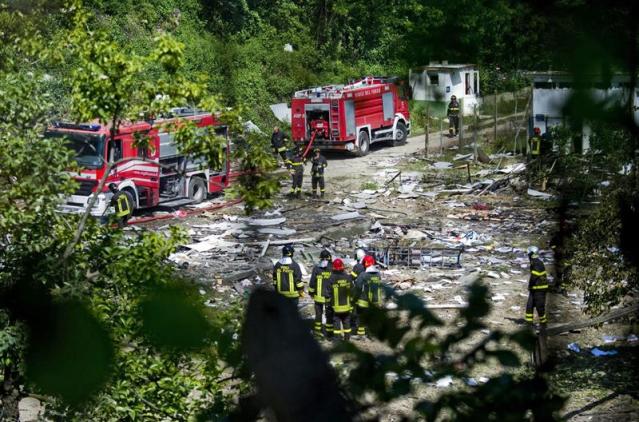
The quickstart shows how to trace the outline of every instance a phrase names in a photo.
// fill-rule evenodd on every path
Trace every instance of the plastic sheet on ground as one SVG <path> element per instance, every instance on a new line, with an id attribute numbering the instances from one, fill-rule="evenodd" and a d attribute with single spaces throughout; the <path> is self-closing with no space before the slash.
<path id="1" fill-rule="evenodd" d="M 247 220 L 247 224 L 254 226 L 268 226 L 279 225 L 285 222 L 287 218 L 281 217 L 280 218 L 266 219 L 249 219 Z"/>
<path id="2" fill-rule="evenodd" d="M 618 351 L 614 350 L 605 351 L 595 347 L 591 350 L 591 354 L 596 357 L 609 356 L 613 356 L 618 354 Z"/>

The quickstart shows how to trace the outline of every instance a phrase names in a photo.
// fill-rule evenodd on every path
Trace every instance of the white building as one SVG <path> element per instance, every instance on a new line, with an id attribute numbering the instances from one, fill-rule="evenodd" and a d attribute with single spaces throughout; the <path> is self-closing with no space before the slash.
<path id="1" fill-rule="evenodd" d="M 478 99 L 480 86 L 479 81 L 479 75 L 475 65 L 469 64 L 450 64 L 446 61 L 439 63 L 431 62 L 428 66 L 424 66 L 409 70 L 409 81 L 412 91 L 413 100 L 422 101 L 428 101 L 448 103 L 452 95 L 455 95 L 459 101 L 463 100 L 463 114 L 472 114 L 474 106 L 478 104 Z"/>
<path id="2" fill-rule="evenodd" d="M 529 123 L 529 134 L 532 134 L 534 127 L 539 127 L 542 134 L 547 132 L 552 126 L 561 125 L 565 120 L 563 109 L 567 101 L 574 92 L 573 79 L 570 73 L 554 71 L 544 72 L 526 72 L 532 82 L 532 111 Z M 611 79 L 610 83 L 603 83 L 599 77 L 593 77 L 589 93 L 597 103 L 605 101 L 609 105 L 626 102 L 630 79 L 628 74 L 614 74 Z M 582 148 L 584 152 L 589 149 L 589 140 L 590 128 L 584 124 Z M 639 89 L 633 95 L 635 120 L 639 125 Z"/>

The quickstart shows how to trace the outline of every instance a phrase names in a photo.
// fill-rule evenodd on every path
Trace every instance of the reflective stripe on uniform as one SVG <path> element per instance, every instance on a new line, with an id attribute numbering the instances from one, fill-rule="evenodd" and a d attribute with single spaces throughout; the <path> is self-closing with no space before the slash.
<path id="1" fill-rule="evenodd" d="M 547 289 L 549 287 L 548 284 L 542 284 L 544 285 L 540 285 L 532 286 L 532 289 L 535 290 Z"/>
<path id="2" fill-rule="evenodd" d="M 353 277 L 357 277 L 359 275 L 354 271 L 352 271 L 351 274 Z"/>
<path id="3" fill-rule="evenodd" d="M 545 270 L 543 271 L 538 271 L 532 270 L 531 273 L 532 275 L 537 276 L 542 276 L 546 275 L 546 271 Z"/>
<path id="4" fill-rule="evenodd" d="M 369 302 L 366 300 L 362 299 L 358 299 L 357 304 L 359 307 L 368 308 L 369 306 Z"/>
<path id="5" fill-rule="evenodd" d="M 299 295 L 295 289 L 295 284 L 293 278 L 293 272 L 291 268 L 284 266 L 280 266 L 276 271 L 276 286 L 277 292 L 288 298 L 294 298 Z M 286 273 L 288 276 L 288 289 L 283 290 L 282 283 L 283 279 L 282 278 L 283 273 Z"/>
<path id="6" fill-rule="evenodd" d="M 527 314 L 529 313 L 525 314 L 525 320 L 531 322 L 533 321 L 533 314 Z"/>
<path id="7" fill-rule="evenodd" d="M 127 195 L 125 194 L 121 194 L 117 199 L 117 208 L 116 213 L 117 217 L 121 217 L 128 216 L 126 215 L 130 214 L 129 199 Z"/>

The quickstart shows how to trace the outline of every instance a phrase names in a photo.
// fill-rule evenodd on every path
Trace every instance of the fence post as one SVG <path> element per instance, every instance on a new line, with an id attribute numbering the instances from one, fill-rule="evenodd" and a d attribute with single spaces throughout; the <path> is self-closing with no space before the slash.
<path id="1" fill-rule="evenodd" d="M 494 98 L 494 117 L 493 122 L 494 120 L 494 141 L 496 144 L 497 136 L 497 103 L 498 105 L 497 97 L 497 93 L 495 93 Z"/>
<path id="2" fill-rule="evenodd" d="M 459 139 L 459 147 L 460 153 L 463 146 L 464 126 L 463 118 L 464 114 L 464 100 L 463 97 L 460 101 L 459 125 L 459 131 L 458 135 Z"/>
<path id="3" fill-rule="evenodd" d="M 474 157 L 474 161 L 477 162 L 478 158 L 478 133 L 479 125 L 477 109 L 477 104 L 473 104 L 473 117 L 474 115 L 473 124 L 473 135 Z"/>
<path id="4" fill-rule="evenodd" d="M 439 130 L 440 136 L 440 155 L 444 154 L 443 153 L 443 118 L 440 118 L 440 132 Z"/>
<path id="5" fill-rule="evenodd" d="M 425 145 L 424 156 L 428 158 L 429 137 L 429 133 L 430 113 L 430 109 L 428 104 L 426 109 L 425 124 L 425 140 L 424 138 Z"/>

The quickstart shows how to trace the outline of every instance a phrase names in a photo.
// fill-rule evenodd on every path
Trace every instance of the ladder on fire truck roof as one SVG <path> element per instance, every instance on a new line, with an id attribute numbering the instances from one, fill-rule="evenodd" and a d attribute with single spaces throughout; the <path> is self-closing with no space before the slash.
<path id="1" fill-rule="evenodd" d="M 396 82 L 399 78 L 393 77 L 368 76 L 359 80 L 350 82 L 346 85 L 331 85 L 323 86 L 296 91 L 293 98 L 330 98 L 334 99 L 341 98 L 343 92 L 346 91 L 377 84 L 392 83 Z"/>

